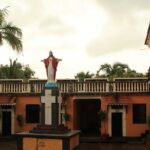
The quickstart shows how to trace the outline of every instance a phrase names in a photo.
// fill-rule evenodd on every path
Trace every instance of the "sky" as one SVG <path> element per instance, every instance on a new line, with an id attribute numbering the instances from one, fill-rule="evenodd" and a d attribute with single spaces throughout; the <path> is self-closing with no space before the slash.
<path id="1" fill-rule="evenodd" d="M 13 51 L 7 43 L 0 47 L 0 64 L 9 64 L 9 59 L 15 60 L 17 57 L 17 61 L 25 65 L 28 64 L 35 72 L 35 76 L 41 79 L 46 79 L 46 73 L 43 62 L 42 64 L 41 60 L 49 56 L 49 50 L 53 51 L 54 56 L 62 59 L 57 68 L 57 79 L 66 79 L 73 78 L 78 73 L 82 71 L 86 72 L 95 73 L 99 69 L 101 64 L 107 63 L 111 64 L 118 62 L 128 64 L 130 68 L 135 70 L 138 72 L 146 73 L 150 65 L 150 49 L 146 46 L 144 44 L 149 23 L 150 23 L 150 0 L 75 0 L 0 0 L 0 9 L 8 6 L 9 14 L 6 19 L 22 29 L 23 35 L 23 53 L 19 54 Z"/>

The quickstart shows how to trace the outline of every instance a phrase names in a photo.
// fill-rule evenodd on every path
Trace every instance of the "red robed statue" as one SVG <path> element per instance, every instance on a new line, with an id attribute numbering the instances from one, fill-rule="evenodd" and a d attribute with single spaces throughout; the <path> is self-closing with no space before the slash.
<path id="1" fill-rule="evenodd" d="M 44 62 L 46 70 L 48 81 L 48 82 L 52 83 L 50 82 L 55 82 L 57 67 L 60 60 L 61 62 L 61 59 L 55 58 L 53 55 L 52 51 L 49 52 L 49 57 L 45 59 L 42 60 L 42 62 Z"/>

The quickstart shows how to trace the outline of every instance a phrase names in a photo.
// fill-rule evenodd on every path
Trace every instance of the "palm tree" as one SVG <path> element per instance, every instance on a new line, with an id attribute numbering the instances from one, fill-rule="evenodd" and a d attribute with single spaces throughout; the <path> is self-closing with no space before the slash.
<path id="1" fill-rule="evenodd" d="M 77 79 L 79 79 L 79 81 L 83 82 L 85 78 L 91 78 L 95 75 L 93 73 L 92 75 L 89 71 L 85 72 L 82 71 L 78 73 L 75 75 L 76 80 Z"/>
<path id="2" fill-rule="evenodd" d="M 111 65 L 107 63 L 104 64 L 100 66 L 99 70 L 97 72 L 96 77 L 106 77 L 110 80 L 113 80 L 113 78 L 124 77 L 141 77 L 145 76 L 141 73 L 139 73 L 134 70 L 130 69 L 128 65 L 127 64 L 123 64 L 123 63 L 118 62 L 116 63 L 112 65 Z M 100 72 L 102 72 L 104 73 L 100 75 Z"/>
<path id="3" fill-rule="evenodd" d="M 22 69 L 23 67 L 19 62 L 18 64 L 17 59 L 13 61 L 12 60 L 11 58 L 10 61 L 10 65 L 8 67 L 9 72 L 8 77 L 10 79 L 16 79 L 20 77 L 18 76 L 23 77 L 24 73 Z"/>
<path id="4" fill-rule="evenodd" d="M 102 64 L 96 74 L 96 77 L 99 77 L 100 75 L 98 74 L 102 71 L 105 73 L 102 75 L 100 76 L 108 77 L 108 76 L 112 76 L 112 66 L 110 64 L 106 63 L 104 64 Z"/>
<path id="5" fill-rule="evenodd" d="M 22 43 L 21 39 L 22 37 L 22 33 L 21 29 L 17 27 L 11 23 L 7 22 L 5 18 L 6 18 L 6 16 L 8 13 L 8 9 L 6 8 L 2 9 L 0 9 L 0 45 L 3 45 L 4 40 L 5 41 L 11 46 L 14 51 L 15 49 L 18 53 L 21 52 L 22 52 Z"/>
<path id="6" fill-rule="evenodd" d="M 30 65 L 22 65 L 21 63 L 17 62 L 17 59 L 13 60 L 10 59 L 10 64 L 8 65 L 2 65 L 1 63 L 0 68 L 0 79 L 24 79 L 24 81 L 26 81 L 31 78 L 35 78 L 34 77 L 35 72 L 28 66 Z"/>

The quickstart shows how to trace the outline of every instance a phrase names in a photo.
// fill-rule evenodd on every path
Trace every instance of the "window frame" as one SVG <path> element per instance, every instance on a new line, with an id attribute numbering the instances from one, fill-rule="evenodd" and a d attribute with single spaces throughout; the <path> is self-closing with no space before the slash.
<path id="1" fill-rule="evenodd" d="M 26 107 L 26 119 L 25 117 L 26 123 L 39 123 L 40 121 L 40 105 L 38 104 L 27 104 Z M 35 117 L 36 114 L 38 116 Z M 34 118 L 33 116 L 34 115 Z"/>
<path id="2" fill-rule="evenodd" d="M 140 104 L 133 104 L 132 107 L 132 120 L 133 124 L 146 124 L 147 122 L 147 108 L 146 104 L 142 103 Z M 137 111 L 138 109 L 138 113 Z"/>

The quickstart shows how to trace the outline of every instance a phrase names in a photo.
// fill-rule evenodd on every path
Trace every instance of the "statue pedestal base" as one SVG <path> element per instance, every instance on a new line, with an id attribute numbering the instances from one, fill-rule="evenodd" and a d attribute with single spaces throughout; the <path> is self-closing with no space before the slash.
<path id="1" fill-rule="evenodd" d="M 17 139 L 18 150 L 33 150 L 37 149 L 42 150 L 79 150 L 79 131 L 71 131 L 64 134 L 51 134 L 33 133 L 26 132 L 18 133 L 17 135 L 18 141 Z"/>
<path id="2" fill-rule="evenodd" d="M 61 107 L 61 99 L 59 95 L 59 90 L 55 83 L 52 83 L 45 85 L 44 91 L 41 95 L 41 120 L 39 125 L 38 125 L 30 131 L 28 132 L 17 133 L 18 150 L 78 150 L 79 148 L 79 135 L 80 131 L 71 131 L 61 123 L 61 117 L 60 113 Z"/>
<path id="3" fill-rule="evenodd" d="M 55 126 L 49 125 L 39 125 L 31 130 L 31 131 L 28 132 L 32 133 L 37 133 L 52 134 L 61 134 L 68 133 L 70 130 L 62 124 L 62 125 Z"/>
<path id="4" fill-rule="evenodd" d="M 61 123 L 62 118 L 61 117 L 60 110 L 61 112 L 61 106 L 62 100 L 59 93 L 59 90 L 56 83 L 49 83 L 49 82 L 45 85 L 43 93 L 41 95 L 41 120 L 39 125 L 31 130 L 30 133 L 40 133 L 57 134 L 66 133 L 70 131 L 70 130 Z"/>
<path id="5" fill-rule="evenodd" d="M 46 83 L 45 84 L 45 88 L 53 88 L 57 87 L 57 83 L 55 82 L 48 82 Z"/>

